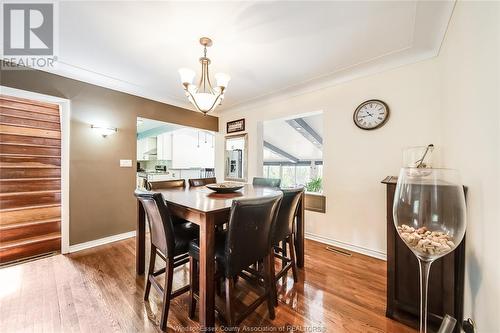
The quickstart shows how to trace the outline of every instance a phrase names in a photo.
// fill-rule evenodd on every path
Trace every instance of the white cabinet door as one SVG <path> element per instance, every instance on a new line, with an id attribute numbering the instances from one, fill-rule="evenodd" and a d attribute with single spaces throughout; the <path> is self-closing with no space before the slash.
<path id="1" fill-rule="evenodd" d="M 139 139 L 141 140 L 137 140 L 137 160 L 144 160 L 144 154 L 146 151 L 146 143 L 147 139 Z"/>
<path id="2" fill-rule="evenodd" d="M 198 168 L 213 168 L 215 154 L 211 135 L 207 134 L 203 131 L 192 129 L 183 129 L 172 132 L 172 168 L 175 169 Z"/>
<path id="3" fill-rule="evenodd" d="M 198 150 L 197 146 L 198 142 L 196 130 L 188 129 L 181 129 L 173 132 L 172 143 L 172 169 L 179 169 L 194 168 L 199 167 L 198 154 Z"/>
<path id="4" fill-rule="evenodd" d="M 160 160 L 172 160 L 172 134 L 170 133 L 166 133 L 159 135 L 157 138 L 157 159 Z"/>
<path id="5" fill-rule="evenodd" d="M 137 140 L 137 160 L 148 160 L 150 159 L 150 155 L 146 154 L 148 152 L 156 148 L 157 144 L 157 138 L 155 137 L 147 137 L 149 138 L 145 138 Z"/>

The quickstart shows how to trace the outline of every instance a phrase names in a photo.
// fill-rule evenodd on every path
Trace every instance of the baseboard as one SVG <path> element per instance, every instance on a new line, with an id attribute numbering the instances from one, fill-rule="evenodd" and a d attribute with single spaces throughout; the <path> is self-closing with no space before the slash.
<path id="1" fill-rule="evenodd" d="M 136 233 L 136 231 L 131 231 L 124 233 L 115 235 L 95 240 L 69 246 L 69 252 L 71 253 L 87 249 L 106 244 L 122 240 L 133 237 L 135 237 Z"/>
<path id="2" fill-rule="evenodd" d="M 329 245 L 335 246 L 343 249 L 355 252 L 372 257 L 386 261 L 387 257 L 386 253 L 380 251 L 374 250 L 340 241 L 335 240 L 325 237 L 306 232 L 305 234 L 305 238 Z"/>

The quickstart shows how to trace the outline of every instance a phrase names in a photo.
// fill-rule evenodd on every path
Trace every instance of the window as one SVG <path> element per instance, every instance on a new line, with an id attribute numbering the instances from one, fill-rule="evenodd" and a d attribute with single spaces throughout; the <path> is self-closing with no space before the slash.
<path id="1" fill-rule="evenodd" d="M 268 177 L 269 171 L 269 166 L 265 165 L 263 167 L 263 177 L 268 178 L 270 177 Z"/>
<path id="2" fill-rule="evenodd" d="M 269 167 L 268 178 L 281 178 L 281 174 L 280 165 L 270 165 Z"/>
<path id="3" fill-rule="evenodd" d="M 302 166 L 296 166 L 296 184 L 299 185 L 305 185 L 309 182 L 311 173 L 310 166 L 300 165 Z"/>
<path id="4" fill-rule="evenodd" d="M 306 186 L 308 191 L 313 192 L 322 192 L 322 187 L 321 180 L 322 182 L 323 165 L 316 165 L 315 176 L 312 167 L 308 165 L 281 164 L 283 165 L 263 165 L 263 177 L 270 178 L 281 178 L 281 187 Z"/>
<path id="5" fill-rule="evenodd" d="M 296 185 L 296 181 L 295 176 L 296 166 L 294 165 L 285 165 L 281 167 L 282 169 L 281 186 L 284 187 L 292 187 Z"/>

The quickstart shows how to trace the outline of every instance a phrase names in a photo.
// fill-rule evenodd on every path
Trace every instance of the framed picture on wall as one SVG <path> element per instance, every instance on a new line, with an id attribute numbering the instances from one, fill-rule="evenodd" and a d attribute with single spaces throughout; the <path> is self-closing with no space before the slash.
<path id="1" fill-rule="evenodd" d="M 227 134 L 232 133 L 243 131 L 245 130 L 245 119 L 238 119 L 240 120 L 236 120 L 228 122 L 227 121 L 227 125 L 226 132 L 229 133 Z"/>

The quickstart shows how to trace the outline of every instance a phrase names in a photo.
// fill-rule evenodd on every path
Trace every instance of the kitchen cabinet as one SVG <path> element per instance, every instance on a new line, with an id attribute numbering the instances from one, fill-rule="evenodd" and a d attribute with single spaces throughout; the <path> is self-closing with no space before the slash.
<path id="1" fill-rule="evenodd" d="M 172 138 L 173 134 L 171 133 L 164 133 L 157 136 L 157 160 L 172 160 Z"/>
<path id="2" fill-rule="evenodd" d="M 147 137 L 149 138 L 145 138 L 137 140 L 137 159 L 138 161 L 142 161 L 156 159 L 157 138 L 155 137 Z"/>
<path id="3" fill-rule="evenodd" d="M 187 128 L 173 131 L 172 138 L 172 169 L 205 168 L 214 168 L 214 158 L 213 135 L 203 131 Z"/>

